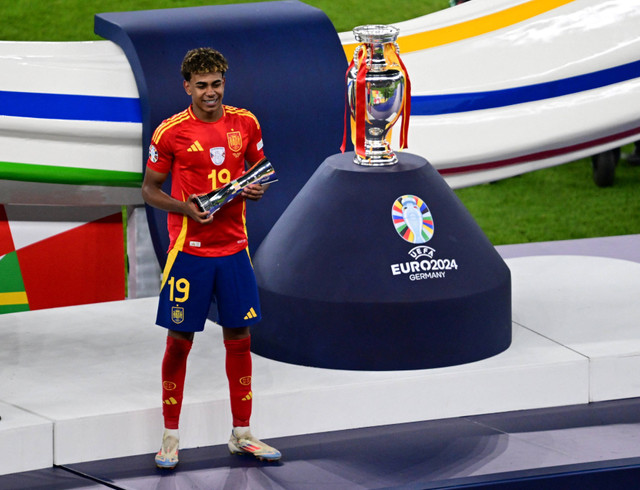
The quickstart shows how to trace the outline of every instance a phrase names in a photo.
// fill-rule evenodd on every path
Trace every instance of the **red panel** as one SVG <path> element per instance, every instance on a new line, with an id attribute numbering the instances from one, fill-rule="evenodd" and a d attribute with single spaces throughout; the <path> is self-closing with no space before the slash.
<path id="1" fill-rule="evenodd" d="M 18 250 L 18 258 L 31 310 L 125 299 L 125 282 L 124 245 L 122 216 L 118 213 L 81 226 Z"/>
<path id="2" fill-rule="evenodd" d="M 0 205 L 0 256 L 6 255 L 8 253 L 14 251 L 14 245 L 11 234 L 6 213 L 3 205 Z"/>

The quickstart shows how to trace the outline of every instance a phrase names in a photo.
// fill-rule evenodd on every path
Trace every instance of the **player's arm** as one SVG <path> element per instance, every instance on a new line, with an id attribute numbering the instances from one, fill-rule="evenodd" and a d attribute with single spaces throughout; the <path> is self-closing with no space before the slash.
<path id="1" fill-rule="evenodd" d="M 258 121 L 253 115 L 249 133 L 251 134 L 245 155 L 245 169 L 247 170 L 265 158 L 263 147 L 262 133 Z M 269 184 L 252 184 L 244 189 L 241 195 L 243 197 L 250 200 L 257 201 L 261 199 L 269 186 Z"/>
<path id="2" fill-rule="evenodd" d="M 265 191 L 266 191 L 270 184 L 264 184 L 254 183 L 244 188 L 242 192 L 242 197 L 251 200 L 256 201 L 260 200 L 263 196 Z"/>
<path id="3" fill-rule="evenodd" d="M 145 202 L 152 206 L 165 211 L 186 215 L 198 222 L 203 224 L 212 222 L 214 217 L 206 212 L 200 211 L 194 201 L 196 195 L 192 193 L 186 201 L 180 201 L 167 194 L 162 190 L 162 186 L 166 179 L 168 174 L 155 171 L 147 166 L 142 185 L 142 195 Z"/>
<path id="4" fill-rule="evenodd" d="M 244 188 L 241 194 L 244 198 L 255 201 L 257 201 L 261 199 L 268 188 L 270 184 L 262 184 L 254 183 Z M 253 167 L 255 164 L 247 165 L 247 169 Z"/>

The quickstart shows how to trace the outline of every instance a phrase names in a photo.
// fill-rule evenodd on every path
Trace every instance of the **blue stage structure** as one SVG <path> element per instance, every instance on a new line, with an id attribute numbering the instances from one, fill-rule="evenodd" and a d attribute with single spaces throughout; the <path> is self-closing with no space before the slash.
<path id="1" fill-rule="evenodd" d="M 166 118 L 186 108 L 190 102 L 183 89 L 180 65 L 187 51 L 195 47 L 210 46 L 222 52 L 229 61 L 224 103 L 251 110 L 261 123 L 266 155 L 273 163 L 280 181 L 258 205 L 249 204 L 248 217 L 250 248 L 254 251 L 290 202 L 323 160 L 339 149 L 343 130 L 346 57 L 334 27 L 324 12 L 297 1 L 271 2 L 97 14 L 95 18 L 95 32 L 119 45 L 125 53 L 133 71 L 139 91 L 143 125 L 143 139 L 141 161 L 144 170 L 151 133 Z M 147 206 L 148 218 L 157 257 L 163 266 L 169 242 L 166 227 L 166 213 Z M 164 189 L 170 189 L 169 180 Z"/>
<path id="2" fill-rule="evenodd" d="M 356 165 L 352 152 L 330 156 L 315 173 L 263 241 L 254 258 L 263 309 L 263 322 L 252 333 L 253 350 L 263 356 L 291 363 L 335 369 L 380 370 L 422 369 L 460 364 L 490 357 L 508 348 L 511 342 L 511 283 L 509 269 L 458 198 L 434 168 L 424 158 L 407 153 L 398 153 L 399 162 L 396 166 L 368 167 Z"/>

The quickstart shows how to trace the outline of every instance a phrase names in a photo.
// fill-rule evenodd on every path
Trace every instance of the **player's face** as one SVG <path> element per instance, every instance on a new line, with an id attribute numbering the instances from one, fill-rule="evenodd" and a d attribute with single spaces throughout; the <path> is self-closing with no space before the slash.
<path id="1" fill-rule="evenodd" d="M 184 81 L 184 87 L 187 94 L 191 96 L 193 111 L 198 118 L 204 121 L 210 122 L 218 120 L 223 115 L 222 102 L 224 91 L 225 79 L 220 72 L 212 72 L 203 74 L 192 74 L 190 81 Z"/>

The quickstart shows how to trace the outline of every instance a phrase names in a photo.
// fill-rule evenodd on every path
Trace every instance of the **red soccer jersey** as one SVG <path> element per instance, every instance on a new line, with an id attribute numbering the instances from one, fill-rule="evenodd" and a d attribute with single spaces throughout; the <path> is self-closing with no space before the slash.
<path id="1" fill-rule="evenodd" d="M 197 118 L 190 107 L 166 120 L 154 132 L 149 150 L 148 168 L 161 173 L 171 173 L 172 183 L 171 196 L 184 202 L 191 194 L 205 194 L 241 176 L 245 169 L 245 160 L 251 165 L 264 158 L 261 129 L 256 117 L 249 111 L 225 105 L 223 116 L 215 122 L 204 122 Z M 247 240 L 244 199 L 238 197 L 215 212 L 213 223 L 202 225 L 183 215 L 168 212 L 168 227 L 170 239 L 170 248 L 199 256 L 224 256 L 233 254 L 247 247 Z"/>

